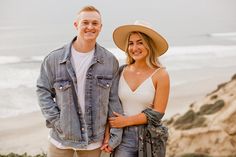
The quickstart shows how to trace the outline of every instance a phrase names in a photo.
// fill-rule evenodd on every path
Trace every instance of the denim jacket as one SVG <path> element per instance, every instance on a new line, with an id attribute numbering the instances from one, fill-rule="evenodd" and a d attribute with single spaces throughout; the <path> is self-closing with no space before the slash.
<path id="1" fill-rule="evenodd" d="M 123 111 L 117 94 L 118 88 L 118 71 L 119 67 L 117 59 L 107 50 L 96 43 L 94 56 L 87 72 L 85 87 L 85 113 L 83 116 L 77 97 L 77 82 L 75 73 L 70 60 L 72 43 L 77 38 L 74 38 L 72 42 L 60 48 L 51 52 L 44 60 L 41 66 L 40 74 L 37 83 L 37 94 L 42 113 L 46 119 L 46 125 L 50 130 L 50 136 L 65 146 L 77 148 L 85 148 L 88 144 L 103 140 L 108 116 L 112 116 L 113 112 L 123 113 Z M 110 131 L 110 139 L 109 144 L 113 149 L 121 142 L 122 134 L 122 129 L 118 129 L 112 128 Z"/>
<path id="2" fill-rule="evenodd" d="M 163 113 L 159 113 L 149 108 L 142 111 L 146 116 L 148 120 L 148 124 L 146 125 L 141 125 L 139 128 L 139 148 L 138 157 L 165 157 L 166 151 L 166 144 L 168 137 L 168 128 L 161 124 L 161 119 L 164 115 Z"/>

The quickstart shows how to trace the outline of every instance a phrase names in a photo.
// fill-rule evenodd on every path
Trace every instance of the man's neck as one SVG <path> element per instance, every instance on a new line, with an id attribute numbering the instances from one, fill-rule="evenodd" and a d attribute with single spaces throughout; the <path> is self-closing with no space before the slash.
<path id="1" fill-rule="evenodd" d="M 74 49 L 79 52 L 85 52 L 83 53 L 89 52 L 95 48 L 96 41 L 87 41 L 79 40 L 78 38 L 74 41 L 73 45 Z"/>

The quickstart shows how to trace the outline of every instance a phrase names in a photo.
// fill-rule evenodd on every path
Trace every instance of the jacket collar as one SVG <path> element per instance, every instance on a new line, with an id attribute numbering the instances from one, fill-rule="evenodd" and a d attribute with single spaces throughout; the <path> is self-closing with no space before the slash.
<path id="1" fill-rule="evenodd" d="M 71 53 L 71 48 L 72 44 L 76 39 L 76 37 L 74 37 L 72 41 L 68 44 L 63 47 L 64 51 L 64 52 L 61 57 L 60 62 L 60 64 L 67 62 L 69 59 L 70 61 Z M 97 43 L 96 42 L 94 55 L 93 60 L 93 62 L 104 63 L 104 58 L 103 56 L 105 49 L 104 49 Z"/>

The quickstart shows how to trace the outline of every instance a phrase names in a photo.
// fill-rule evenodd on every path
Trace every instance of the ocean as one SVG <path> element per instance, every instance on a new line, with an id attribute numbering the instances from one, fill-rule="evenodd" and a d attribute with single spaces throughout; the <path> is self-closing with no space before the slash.
<path id="1" fill-rule="evenodd" d="M 0 118 L 9 117 L 40 110 L 38 104 L 35 91 L 36 89 L 36 80 L 39 73 L 39 67 L 44 57 L 52 50 L 58 48 L 72 39 L 75 34 L 73 26 L 73 18 L 77 10 L 83 6 L 89 4 L 97 6 L 101 11 L 104 16 L 103 23 L 104 21 L 103 29 L 97 43 L 99 43 L 111 51 L 118 59 L 121 65 L 125 62 L 125 54 L 115 47 L 112 41 L 112 32 L 116 26 L 126 23 L 131 23 L 137 18 L 148 20 L 166 37 L 170 45 L 168 52 L 159 58 L 161 62 L 166 68 L 170 75 L 171 83 L 171 90 L 170 97 L 165 117 L 167 118 L 175 114 L 185 112 L 188 106 L 195 101 L 202 98 L 208 93 L 217 88 L 217 85 L 226 81 L 230 80 L 231 76 L 236 73 L 236 12 L 234 8 L 236 2 L 232 0 L 221 1 L 217 0 L 202 0 L 190 3 L 186 0 L 179 2 L 175 0 L 165 2 L 153 0 L 148 4 L 143 1 L 138 2 L 130 8 L 128 6 L 137 1 L 122 2 L 92 1 L 48 1 L 44 0 L 40 1 L 24 0 L 20 1 L 14 0 L 1 0 L 0 5 L 0 112 Z M 123 7 L 122 11 L 116 8 Z M 174 3 L 176 8 L 173 7 Z"/>
<path id="2" fill-rule="evenodd" d="M 160 57 L 160 61 L 167 69 L 170 75 L 171 83 L 171 91 L 166 117 L 169 117 L 177 113 L 181 113 L 186 111 L 187 107 L 198 98 L 201 98 L 212 90 L 216 89 L 216 86 L 221 83 L 221 80 L 228 81 L 235 72 L 236 74 L 236 45 L 226 46 L 215 46 L 209 45 L 207 46 L 195 46 L 171 47 L 166 55 Z M 0 104 L 1 109 L 0 112 L 0 118 L 14 116 L 39 110 L 37 99 L 35 92 L 36 80 L 38 76 L 40 64 L 44 56 L 32 56 L 27 58 L 18 56 L 0 56 L 0 95 L 1 99 Z M 124 62 L 125 56 L 123 52 L 116 48 L 108 48 L 119 60 L 122 65 Z M 201 86 L 207 85 L 208 88 L 204 87 L 203 86 L 201 91 Z"/>

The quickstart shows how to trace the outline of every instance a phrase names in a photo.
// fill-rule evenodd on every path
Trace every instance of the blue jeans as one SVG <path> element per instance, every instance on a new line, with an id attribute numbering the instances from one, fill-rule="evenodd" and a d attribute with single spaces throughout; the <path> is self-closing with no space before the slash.
<path id="1" fill-rule="evenodd" d="M 125 127 L 123 131 L 122 141 L 120 145 L 116 148 L 113 155 L 115 156 L 113 157 L 137 157 L 138 155 L 138 127 L 136 126 L 131 126 L 129 127 Z"/>

